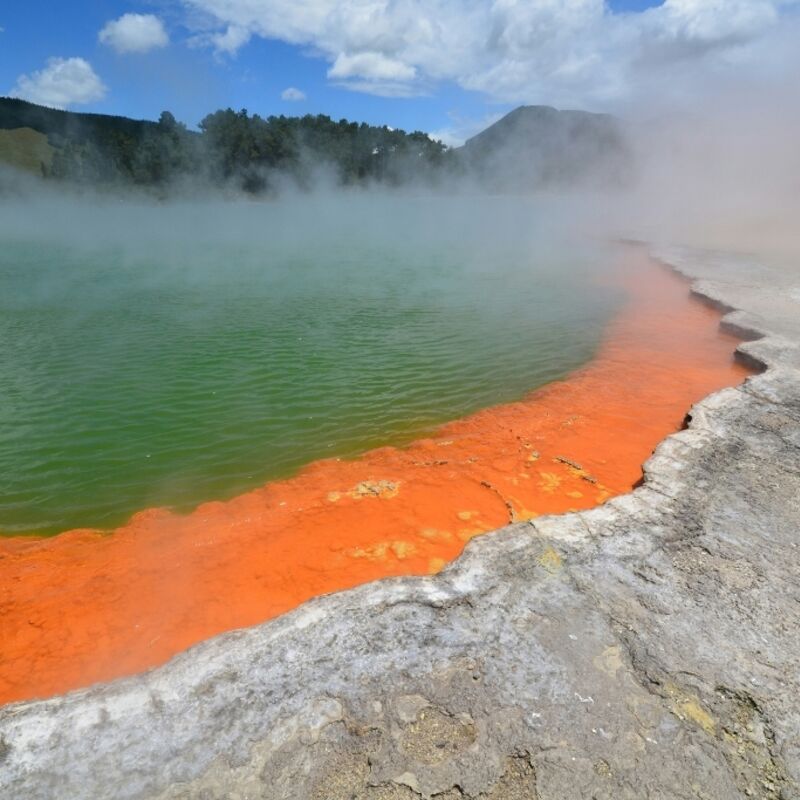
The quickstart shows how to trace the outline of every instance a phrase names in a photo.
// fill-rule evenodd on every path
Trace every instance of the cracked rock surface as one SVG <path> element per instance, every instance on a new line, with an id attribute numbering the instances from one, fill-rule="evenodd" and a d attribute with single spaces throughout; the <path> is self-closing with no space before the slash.
<path id="1" fill-rule="evenodd" d="M 386 580 L 315 600 L 276 620 L 204 642 L 147 674 L 46 701 L 16 704 L 0 711 L 0 797 L 28 800 L 126 798 L 221 800 L 519 800 L 669 798 L 800 800 L 800 279 L 730 256 L 673 249 L 656 254 L 695 281 L 693 291 L 728 311 L 722 324 L 746 338 L 739 355 L 768 369 L 739 387 L 720 391 L 693 407 L 688 428 L 664 441 L 646 465 L 643 486 L 594 510 L 515 525 L 473 541 L 460 559 L 436 577 Z"/>

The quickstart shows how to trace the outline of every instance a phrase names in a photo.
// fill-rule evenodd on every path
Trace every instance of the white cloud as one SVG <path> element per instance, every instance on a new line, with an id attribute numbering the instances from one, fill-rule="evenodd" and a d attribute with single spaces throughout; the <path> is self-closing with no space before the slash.
<path id="1" fill-rule="evenodd" d="M 778 12 L 775 3 L 770 0 L 730 0 L 711 2 L 707 0 L 665 0 L 661 10 L 665 28 L 673 35 L 681 35 L 688 39 L 715 41 L 731 36 L 747 35 L 770 25 L 776 21 Z"/>
<path id="2" fill-rule="evenodd" d="M 407 83 L 387 81 L 369 80 L 347 80 L 349 81 L 337 82 L 338 85 L 348 89 L 348 90 L 382 97 L 393 98 L 402 98 L 417 97 L 428 93 L 420 87 L 413 84 Z"/>
<path id="3" fill-rule="evenodd" d="M 213 45 L 216 52 L 221 53 L 233 54 L 237 51 L 250 40 L 252 34 L 247 28 L 235 25 L 229 25 L 225 31 L 218 33 L 212 33 L 207 38 L 209 43 Z"/>
<path id="4" fill-rule="evenodd" d="M 548 102 L 561 105 L 603 106 L 623 99 L 634 91 L 645 91 L 649 80 L 660 84 L 672 67 L 682 75 L 689 89 L 699 70 L 723 68 L 746 57 L 753 46 L 778 27 L 789 6 L 797 7 L 797 0 L 668 0 L 643 12 L 615 14 L 603 0 L 303 0 L 181 0 L 196 21 L 199 13 L 207 25 L 202 38 L 220 52 L 232 53 L 253 36 L 293 43 L 328 61 L 330 79 L 355 90 L 396 96 L 419 94 L 436 81 L 448 80 L 506 102 Z"/>
<path id="5" fill-rule="evenodd" d="M 408 65 L 397 59 L 390 58 L 378 52 L 364 52 L 351 55 L 343 52 L 337 56 L 332 67 L 328 71 L 328 77 L 336 79 L 346 79 L 355 78 L 378 81 L 411 82 L 416 76 L 416 69 L 412 66 Z"/>
<path id="6" fill-rule="evenodd" d="M 169 37 L 161 20 L 156 16 L 149 14 L 126 13 L 118 19 L 109 21 L 98 34 L 98 38 L 101 43 L 110 46 L 119 53 L 145 53 L 153 49 L 165 47 L 169 42 Z"/>
<path id="7" fill-rule="evenodd" d="M 389 57 L 379 52 L 370 51 L 353 54 L 343 53 L 338 55 L 327 74 L 329 78 L 354 91 L 359 91 L 386 97 L 405 97 L 421 93 L 413 86 L 417 73 L 417 69 L 398 59 Z"/>
<path id="8" fill-rule="evenodd" d="M 20 75 L 9 95 L 52 107 L 65 108 L 71 105 L 89 103 L 103 98 L 107 91 L 106 87 L 87 61 L 80 57 L 66 58 L 49 58 L 44 69 L 28 74 Z"/>
<path id="9" fill-rule="evenodd" d="M 295 102 L 304 101 L 307 96 L 303 91 L 294 87 L 287 87 L 281 94 L 281 99 L 285 101 Z"/>

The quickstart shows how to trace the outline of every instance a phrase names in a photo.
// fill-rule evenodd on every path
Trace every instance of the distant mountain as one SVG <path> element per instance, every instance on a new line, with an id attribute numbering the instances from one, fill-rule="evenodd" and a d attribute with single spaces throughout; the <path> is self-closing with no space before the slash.
<path id="1" fill-rule="evenodd" d="M 465 167 L 490 187 L 523 190 L 555 186 L 583 186 L 593 184 L 624 184 L 632 173 L 632 155 L 622 125 L 618 119 L 610 115 L 568 110 L 562 111 L 546 106 L 521 106 L 466 142 L 457 152 Z"/>

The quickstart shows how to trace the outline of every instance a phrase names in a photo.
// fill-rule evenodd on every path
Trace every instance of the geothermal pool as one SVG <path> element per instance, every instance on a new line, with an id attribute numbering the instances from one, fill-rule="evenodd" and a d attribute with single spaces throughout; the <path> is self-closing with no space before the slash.
<path id="1" fill-rule="evenodd" d="M 620 289 L 595 278 L 609 265 L 611 255 L 596 248 L 565 246 L 533 206 L 524 202 L 341 197 L 281 203 L 106 207 L 86 203 L 39 212 L 48 228 L 4 214 L 0 226 L 0 469 L 4 482 L 0 506 L 0 534 L 54 534 L 76 527 L 112 528 L 147 506 L 166 506 L 188 511 L 200 502 L 231 497 L 323 457 L 355 455 L 378 445 L 408 442 L 446 421 L 490 405 L 519 398 L 526 391 L 567 374 L 593 356 L 603 328 L 622 299 Z"/>
<path id="2" fill-rule="evenodd" d="M 11 299 L 4 292 L 3 366 L 14 378 L 3 408 L 3 471 L 18 493 L 2 500 L 4 529 L 44 533 L 76 527 L 60 536 L 0 536 L 0 703 L 50 695 L 148 669 L 209 636 L 276 617 L 314 596 L 387 576 L 436 574 L 474 537 L 512 522 L 588 507 L 630 490 L 641 477 L 641 466 L 662 438 L 679 428 L 690 405 L 715 389 L 738 383 L 748 373 L 731 358 L 737 341 L 719 332 L 719 314 L 690 297 L 687 284 L 636 248 L 558 246 L 525 204 L 515 200 L 504 215 L 464 204 L 445 213 L 423 203 L 394 205 L 398 229 L 380 230 L 388 209 L 333 210 L 304 250 L 290 221 L 264 223 L 263 247 L 233 248 L 233 241 L 194 243 L 194 259 L 186 262 L 187 240 L 139 219 L 148 246 L 137 252 L 135 238 L 100 226 L 94 245 L 46 243 L 62 255 L 57 268 L 23 240 L 13 244 L 3 280 L 17 285 Z M 98 529 L 104 520 L 128 520 L 111 531 Z M 236 218 L 226 219 L 226 231 L 244 223 Z M 29 342 L 36 359 L 20 356 Z M 264 215 L 265 206 L 242 211 Z"/>

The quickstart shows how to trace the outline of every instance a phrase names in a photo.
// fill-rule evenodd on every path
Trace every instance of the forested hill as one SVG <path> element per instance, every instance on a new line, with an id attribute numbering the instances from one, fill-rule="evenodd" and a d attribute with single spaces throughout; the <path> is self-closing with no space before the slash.
<path id="1" fill-rule="evenodd" d="M 96 187 L 139 187 L 160 192 L 180 186 L 220 189 L 260 194 L 278 190 L 282 185 L 313 186 L 321 179 L 337 185 L 376 183 L 398 185 L 409 182 L 434 184 L 456 178 L 466 180 L 470 186 L 502 191 L 521 191 L 591 185 L 620 186 L 631 177 L 633 159 L 620 121 L 607 115 L 534 106 L 519 107 L 457 149 L 449 149 L 423 132 L 412 133 L 319 115 L 263 117 L 229 109 L 212 112 L 200 122 L 199 130 L 191 131 L 165 110 L 157 122 L 53 110 L 14 99 L 0 98 L 0 161 L 42 176 L 46 179 Z"/>
<path id="2" fill-rule="evenodd" d="M 0 130 L 11 134 L 6 138 L 19 148 L 20 131 L 39 133 L 52 150 L 49 157 L 42 159 L 38 169 L 45 178 L 95 185 L 134 185 L 157 188 L 188 180 L 257 193 L 267 191 L 287 177 L 302 185 L 316 179 L 322 171 L 334 182 L 345 184 L 374 181 L 397 184 L 414 177 L 426 176 L 444 160 L 446 147 L 420 131 L 412 133 L 343 120 L 335 121 L 324 115 L 296 117 L 250 115 L 246 111 L 220 110 L 202 119 L 199 132 L 190 131 L 169 112 L 163 112 L 158 122 L 138 121 L 120 117 L 60 111 L 9 98 L 0 98 Z M 11 158 L 3 158 L 3 140 L 0 136 L 0 158 L 18 166 Z"/>

